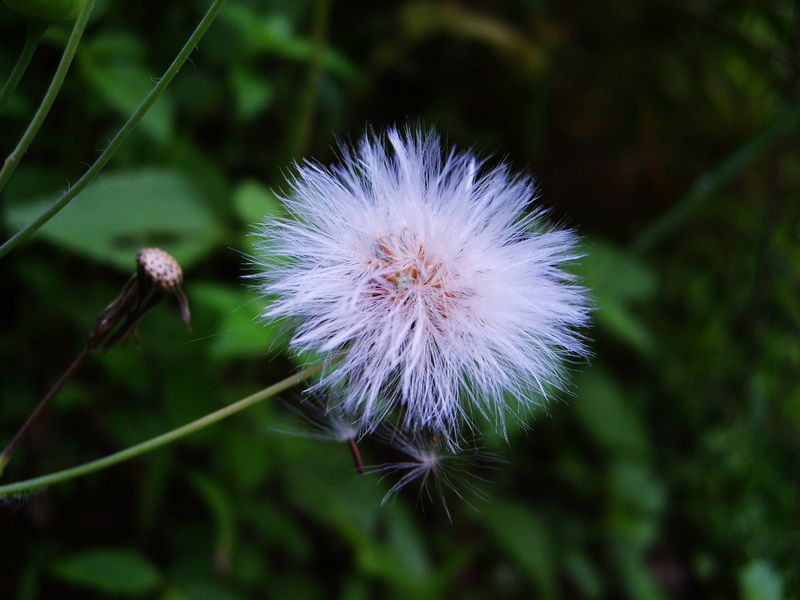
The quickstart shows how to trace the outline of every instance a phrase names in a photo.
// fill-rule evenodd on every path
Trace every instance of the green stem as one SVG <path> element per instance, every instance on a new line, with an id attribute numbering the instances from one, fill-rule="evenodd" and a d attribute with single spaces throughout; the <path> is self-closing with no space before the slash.
<path id="1" fill-rule="evenodd" d="M 0 498 L 11 495 L 29 492 L 97 472 L 147 453 L 194 433 L 290 388 L 315 375 L 321 370 L 322 366 L 317 364 L 227 406 L 180 427 L 151 439 L 100 459 L 40 477 L 0 486 Z"/>
<path id="2" fill-rule="evenodd" d="M 317 0 L 316 9 L 313 26 L 313 49 L 309 64 L 307 76 L 299 105 L 294 128 L 291 137 L 289 148 L 290 158 L 298 158 L 304 154 L 312 128 L 314 114 L 326 43 L 327 33 L 327 26 L 330 9 L 330 0 Z"/>
<path id="3" fill-rule="evenodd" d="M 28 432 L 55 396 L 72 377 L 83 364 L 89 356 L 91 352 L 91 347 L 87 344 L 82 350 L 78 356 L 39 402 L 25 422 L 5 448 L 0 455 L 0 478 L 4 469 L 10 460 L 13 454 Z"/>
<path id="4" fill-rule="evenodd" d="M 7 158 L 0 172 L 0 192 L 5 186 L 43 124 L 61 88 L 74 57 L 94 5 L 94 0 L 86 0 L 77 16 L 60 61 L 49 86 L 40 105 L 16 147 Z"/>
<path id="5" fill-rule="evenodd" d="M 43 21 L 30 19 L 26 25 L 26 31 L 24 43 L 22 51 L 8 79 L 0 91 L 0 114 L 13 94 L 18 84 L 25 72 L 45 31 L 46 31 L 48 24 Z"/>
<path id="6" fill-rule="evenodd" d="M 171 82 L 197 45 L 223 5 L 225 0 L 214 0 L 195 30 L 162 77 L 133 113 L 93 164 L 77 182 L 36 219 L 19 231 L 0 246 L 0 257 L 4 256 L 30 237 L 74 198 L 97 176 L 123 144 L 147 111 Z"/>
<path id="7" fill-rule="evenodd" d="M 689 192 L 637 236 L 631 246 L 634 251 L 640 253 L 648 252 L 676 231 L 694 214 L 701 209 L 705 202 L 726 185 L 735 179 L 755 161 L 765 155 L 783 140 L 795 134 L 800 128 L 800 102 L 777 115 L 760 133 L 743 145 L 710 172 L 704 174 L 696 180 Z"/>

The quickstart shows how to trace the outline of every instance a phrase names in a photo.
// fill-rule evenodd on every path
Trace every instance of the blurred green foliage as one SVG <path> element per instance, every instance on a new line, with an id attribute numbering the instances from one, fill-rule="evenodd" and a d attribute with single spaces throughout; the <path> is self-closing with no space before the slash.
<path id="1" fill-rule="evenodd" d="M 186 333 L 174 307 L 161 306 L 140 327 L 141 341 L 92 358 L 28 438 L 4 476 L 10 481 L 76 464 L 167 430 L 283 377 L 295 367 L 286 353 L 286 331 L 256 322 L 262 301 L 244 283 L 253 224 L 283 211 L 275 195 L 292 159 L 307 155 L 333 161 L 335 138 L 354 139 L 366 128 L 407 121 L 437 126 L 451 142 L 503 157 L 536 173 L 554 218 L 581 229 L 587 254 L 576 268 L 596 299 L 592 364 L 575 366 L 574 396 L 558 399 L 491 448 L 510 461 L 488 477 L 489 500 L 473 509 L 448 497 L 454 523 L 413 489 L 382 505 L 390 478 L 356 476 L 346 447 L 279 433 L 303 426 L 281 403 L 267 403 L 148 457 L 52 490 L 0 505 L 0 598 L 134 597 L 178 600 L 347 597 L 732 598 L 775 600 L 800 594 L 800 382 L 800 94 L 800 8 L 791 1 L 633 0 L 572 4 L 539 0 L 367 3 L 332 3 L 324 36 L 312 34 L 325 1 L 229 0 L 196 53 L 103 175 L 28 243 L 0 262 L 2 296 L 0 439 L 7 439 L 80 348 L 98 313 L 123 286 L 140 246 L 161 245 L 184 264 L 195 330 Z M 99 1 L 60 98 L 1 201 L 6 236 L 34 216 L 83 171 L 151 87 L 201 16 L 205 3 L 117 3 Z M 0 148 L 12 148 L 43 92 L 70 29 L 53 25 L 1 121 Z M 10 71 L 24 38 L 21 20 L 4 6 L 0 11 L 0 78 Z M 372 465 L 398 458 L 366 443 L 363 453 Z"/>

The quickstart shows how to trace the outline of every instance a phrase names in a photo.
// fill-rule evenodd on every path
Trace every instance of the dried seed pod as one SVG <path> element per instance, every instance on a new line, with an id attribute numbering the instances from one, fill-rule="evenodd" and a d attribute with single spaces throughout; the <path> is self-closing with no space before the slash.
<path id="1" fill-rule="evenodd" d="M 93 352 L 106 351 L 132 337 L 138 341 L 136 327 L 146 314 L 168 296 L 174 296 L 179 305 L 182 319 L 191 331 L 189 302 L 181 287 L 183 276 L 181 267 L 171 255 L 158 248 L 145 248 L 137 254 L 135 272 L 128 280 L 119 294 L 99 315 L 82 351 L 60 378 L 43 398 L 11 441 L 0 454 L 0 475 L 18 445 L 50 401 Z"/>
<path id="2" fill-rule="evenodd" d="M 174 296 L 180 308 L 181 316 L 187 327 L 191 330 L 189 301 L 182 289 L 183 274 L 180 265 L 170 254 L 158 248 L 146 248 L 139 251 L 136 258 L 136 271 L 126 284 L 119 296 L 106 307 L 97 320 L 88 342 L 90 348 L 106 350 L 133 335 L 140 320 L 156 305 L 168 295 Z"/>
<path id="3" fill-rule="evenodd" d="M 183 278 L 182 269 L 176 260 L 169 254 L 159 248 L 146 248 L 139 251 L 137 255 L 137 266 L 139 273 L 163 290 L 170 292 L 182 284 Z"/>

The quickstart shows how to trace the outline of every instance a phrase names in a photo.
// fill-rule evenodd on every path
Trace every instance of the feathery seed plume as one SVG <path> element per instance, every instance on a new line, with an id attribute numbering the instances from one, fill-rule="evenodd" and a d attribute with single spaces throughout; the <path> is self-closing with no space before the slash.
<path id="1" fill-rule="evenodd" d="M 510 393 L 524 406 L 539 401 L 551 388 L 563 387 L 564 361 L 584 357 L 587 352 L 579 330 L 588 322 L 587 294 L 562 267 L 579 256 L 575 233 L 547 225 L 544 211 L 535 205 L 536 187 L 529 177 L 512 174 L 505 164 L 490 169 L 471 153 L 444 148 L 437 135 L 391 129 L 383 136 L 365 136 L 355 150 L 344 149 L 340 164 L 328 168 L 308 161 L 298 166 L 285 204 L 292 217 L 267 223 L 260 232 L 264 294 L 272 300 L 264 317 L 290 317 L 296 325 L 293 348 L 323 354 L 326 368 L 315 390 L 329 389 L 366 432 L 374 429 L 392 413 L 406 432 L 439 435 L 455 447 L 477 410 L 503 427 Z"/>

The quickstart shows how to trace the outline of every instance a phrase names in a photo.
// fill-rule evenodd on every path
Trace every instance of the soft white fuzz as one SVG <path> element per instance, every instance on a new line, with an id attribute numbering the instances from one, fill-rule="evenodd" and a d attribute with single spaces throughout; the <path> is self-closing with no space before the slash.
<path id="1" fill-rule="evenodd" d="M 584 356 L 586 351 L 578 330 L 588 322 L 586 294 L 561 267 L 577 257 L 575 233 L 545 225 L 543 211 L 534 205 L 536 190 L 531 178 L 511 174 L 506 165 L 488 169 L 470 153 L 444 149 L 438 136 L 391 129 L 382 137 L 366 136 L 354 151 L 345 149 L 339 165 L 327 167 L 307 162 L 298 166 L 285 204 L 293 218 L 267 223 L 260 232 L 264 283 L 261 291 L 272 300 L 265 317 L 295 317 L 297 329 L 291 344 L 298 350 L 322 353 L 326 362 L 325 374 L 315 389 L 328 389 L 367 432 L 374 429 L 392 412 L 403 430 L 442 435 L 455 446 L 475 409 L 491 418 L 503 429 L 510 396 L 518 408 L 534 403 L 552 387 L 561 387 L 563 360 Z"/>

